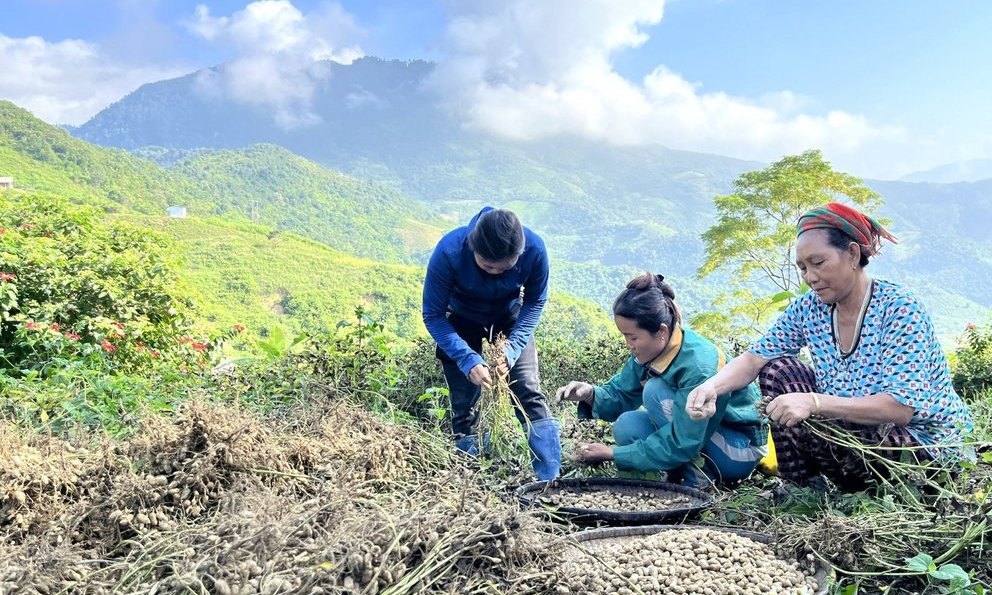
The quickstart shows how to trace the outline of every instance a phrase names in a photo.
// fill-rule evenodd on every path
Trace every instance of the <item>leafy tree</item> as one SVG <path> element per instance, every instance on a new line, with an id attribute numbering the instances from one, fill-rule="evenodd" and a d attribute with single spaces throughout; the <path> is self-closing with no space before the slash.
<path id="1" fill-rule="evenodd" d="M 735 290 L 723 293 L 713 302 L 719 313 L 705 313 L 693 319 L 694 325 L 707 328 L 715 335 L 733 332 L 749 334 L 758 330 L 781 305 L 803 289 L 802 278 L 794 263 L 795 226 L 799 217 L 812 208 L 833 201 L 852 203 L 862 210 L 872 212 L 880 206 L 882 199 L 858 178 L 834 170 L 818 150 L 810 150 L 798 155 L 786 156 L 764 169 L 744 173 L 733 182 L 733 194 L 714 197 L 718 221 L 703 234 L 706 258 L 697 275 L 701 279 L 719 272 L 734 281 Z"/>

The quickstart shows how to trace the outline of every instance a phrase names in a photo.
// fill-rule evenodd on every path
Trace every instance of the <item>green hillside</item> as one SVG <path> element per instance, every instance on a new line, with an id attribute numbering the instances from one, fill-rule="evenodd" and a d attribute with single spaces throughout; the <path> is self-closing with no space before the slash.
<path id="1" fill-rule="evenodd" d="M 217 205 L 212 213 L 227 218 L 250 220 L 293 232 L 324 243 L 339 250 L 386 261 L 403 261 L 431 249 L 441 235 L 442 223 L 430 210 L 387 186 L 358 180 L 327 169 L 275 145 L 255 145 L 243 150 L 227 150 L 198 154 L 180 163 L 174 171 L 193 181 L 197 187 L 211 196 Z"/>
<path id="2" fill-rule="evenodd" d="M 341 321 L 354 319 L 355 307 L 361 307 L 385 326 L 386 330 L 402 337 L 427 336 L 420 315 L 423 268 L 383 263 L 343 254 L 312 240 L 261 226 L 216 219 L 137 219 L 172 238 L 185 258 L 182 267 L 185 278 L 202 296 L 207 317 L 220 327 L 243 324 L 264 334 L 276 325 L 298 332 L 331 334 Z M 546 338 L 567 338 L 597 336 L 613 331 L 612 323 L 603 310 L 590 302 L 561 294 L 552 294 L 539 335 Z"/>
<path id="3" fill-rule="evenodd" d="M 264 334 L 277 324 L 295 332 L 324 333 L 332 331 L 341 320 L 352 318 L 356 307 L 361 306 L 395 334 L 411 337 L 423 332 L 423 326 L 415 312 L 419 311 L 422 272 L 414 267 L 376 262 L 340 253 L 312 240 L 266 227 L 214 218 L 167 219 L 130 217 L 131 221 L 159 231 L 174 240 L 183 259 L 181 269 L 188 283 L 198 290 L 204 301 L 204 310 L 209 320 L 222 327 L 243 324 Z"/>
<path id="4" fill-rule="evenodd" d="M 429 250 L 440 236 L 443 222 L 429 209 L 385 185 L 358 180 L 330 170 L 273 145 L 256 145 L 243 150 L 190 152 L 178 167 L 169 170 L 123 151 L 99 147 L 72 137 L 61 129 L 46 124 L 12 103 L 0 101 L 0 176 L 13 176 L 17 187 L 31 191 L 52 193 L 111 212 L 137 212 L 150 215 L 164 214 L 168 205 L 186 205 L 191 216 L 218 216 L 269 225 L 301 234 L 348 253 L 389 261 L 412 262 Z"/>
<path id="5" fill-rule="evenodd" d="M 72 137 L 67 132 L 47 124 L 8 101 L 0 101 L 0 176 L 13 176 L 16 187 L 60 195 L 79 203 L 91 204 L 109 212 L 132 210 L 148 214 L 164 214 L 168 205 L 185 204 L 202 211 L 212 208 L 206 193 L 199 191 L 191 180 L 164 169 L 149 161 L 135 157 L 124 151 L 99 147 Z"/>
<path id="6" fill-rule="evenodd" d="M 558 270 L 553 281 L 557 287 L 607 306 L 632 271 L 647 269 L 665 274 L 674 284 L 687 315 L 711 308 L 711 299 L 736 280 L 716 275 L 700 281 L 695 276 L 705 251 L 699 235 L 715 222 L 714 196 L 730 193 L 733 180 L 743 172 L 762 168 L 761 164 L 727 157 L 675 150 L 661 146 L 611 146 L 569 136 L 530 143 L 503 140 L 468 129 L 447 111 L 428 83 L 433 64 L 366 57 L 349 65 L 329 64 L 335 80 L 314 97 L 314 109 L 321 119 L 311 127 L 283 131 L 265 114 L 232 101 L 205 97 L 196 91 L 197 74 L 146 85 L 109 107 L 73 132 L 90 141 L 135 150 L 154 144 L 164 162 L 171 156 L 160 147 L 181 151 L 238 147 L 270 142 L 346 174 L 384 184 L 462 223 L 486 203 L 518 210 L 524 222 L 543 236 Z M 904 241 L 872 265 L 872 274 L 908 285 L 929 305 L 942 337 L 956 336 L 968 321 L 985 320 L 992 311 L 992 248 L 982 227 L 992 216 L 992 181 L 963 184 L 918 184 L 866 181 L 886 202 L 879 214 L 893 221 L 892 231 Z M 357 92 L 382 99 L 374 105 L 354 106 L 347 98 Z"/>
<path id="7" fill-rule="evenodd" d="M 0 200 L 7 201 L 26 196 L 55 196 L 97 208 L 111 218 L 160 232 L 175 242 L 184 280 L 191 288 L 206 320 L 223 329 L 240 323 L 264 337 L 277 327 L 294 333 L 329 334 L 360 306 L 394 335 L 410 338 L 426 334 L 419 316 L 423 268 L 409 265 L 424 257 L 436 242 L 446 224 L 428 210 L 385 186 L 364 182 L 336 173 L 272 145 L 260 145 L 237 151 L 191 152 L 172 171 L 117 150 L 106 149 L 75 139 L 9 103 L 0 103 L 0 175 L 13 175 L 17 189 L 0 193 Z M 555 294 L 547 313 L 547 337 L 600 335 L 613 327 L 603 310 L 588 301 Z M 185 204 L 191 208 L 188 218 L 172 219 L 163 216 L 168 204 Z M 591 285 L 575 285 L 579 296 L 603 285 L 599 279 Z M 253 211 L 257 224 L 249 221 Z"/>
<path id="8" fill-rule="evenodd" d="M 398 335 L 411 336 L 424 332 L 418 316 L 422 273 L 416 268 L 378 263 L 332 250 L 323 244 L 265 226 L 249 224 L 238 209 L 274 187 L 282 187 L 299 200 L 309 189 L 318 195 L 317 207 L 324 210 L 307 212 L 305 229 L 357 252 L 379 252 L 391 260 L 402 258 L 406 249 L 401 239 L 391 246 L 383 238 L 397 237 L 383 227 L 372 229 L 370 211 L 388 200 L 402 206 L 402 199 L 316 166 L 275 147 L 258 147 L 246 151 L 207 155 L 181 172 L 167 170 L 121 151 L 96 147 L 44 123 L 9 102 L 0 102 L 0 175 L 13 175 L 17 189 L 0 194 L 0 200 L 11 200 L 26 193 L 48 194 L 99 208 L 114 218 L 164 232 L 176 242 L 185 279 L 194 289 L 208 319 L 222 328 L 241 323 L 265 335 L 276 326 L 312 333 L 329 331 L 361 305 Z M 163 217 L 167 204 L 190 205 L 190 218 L 170 219 Z M 263 215 L 278 210 L 278 205 L 262 204 Z M 395 224 L 400 220 L 399 206 L 388 212 Z M 422 223 L 421 237 L 429 237 L 430 224 Z M 319 233 L 323 222 L 338 234 Z M 201 197 L 218 196 L 216 207 Z M 196 216 L 215 211 L 227 216 Z M 293 216 L 298 212 L 288 207 L 281 212 Z M 416 207 L 413 214 L 422 216 L 424 209 Z"/>

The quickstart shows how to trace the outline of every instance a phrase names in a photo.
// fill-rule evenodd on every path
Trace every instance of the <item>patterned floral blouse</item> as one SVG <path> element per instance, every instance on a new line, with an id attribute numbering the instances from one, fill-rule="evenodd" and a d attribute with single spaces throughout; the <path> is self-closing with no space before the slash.
<path id="1" fill-rule="evenodd" d="M 797 356 L 801 348 L 808 347 L 813 361 L 818 391 L 836 396 L 860 398 L 880 393 L 889 394 L 899 402 L 913 408 L 915 412 L 907 429 L 921 445 L 960 444 L 973 427 L 970 411 L 952 387 L 948 362 L 935 335 L 930 318 L 923 305 L 911 292 L 891 282 L 874 279 L 870 300 L 864 315 L 860 336 L 850 355 L 844 356 L 834 338 L 833 307 L 822 302 L 813 290 L 791 304 L 770 329 L 749 351 L 767 360 L 788 356 Z M 938 458 L 958 458 L 970 449 L 941 448 L 929 450 Z"/>

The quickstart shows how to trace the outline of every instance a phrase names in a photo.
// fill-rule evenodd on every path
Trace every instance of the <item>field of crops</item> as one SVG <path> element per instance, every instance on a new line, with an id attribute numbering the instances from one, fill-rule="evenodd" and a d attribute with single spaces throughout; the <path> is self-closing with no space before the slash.
<path id="1" fill-rule="evenodd" d="M 830 593 L 983 593 L 992 581 L 992 328 L 971 327 L 954 356 L 955 383 L 974 411 L 976 460 L 936 470 L 908 461 L 890 464 L 887 476 L 865 492 L 843 493 L 824 483 L 801 487 L 757 474 L 738 485 L 713 490 L 714 505 L 691 522 L 706 528 L 729 527 L 767 535 L 768 548 L 713 533 L 668 534 L 633 544 L 581 543 L 567 518 L 521 507 L 512 491 L 530 478 L 528 454 L 504 387 L 482 399 L 484 431 L 492 437 L 489 456 L 472 460 L 455 452 L 450 439 L 449 404 L 431 343 L 401 339 L 362 309 L 323 336 L 288 336 L 276 328 L 254 333 L 240 324 L 222 326 L 199 314 L 163 237 L 56 201 L 31 198 L 0 204 L 0 594 L 500 593 L 698 593 L 811 592 L 809 577 L 818 568 L 831 571 Z M 540 338 L 543 387 L 547 394 L 577 377 L 602 383 L 627 356 L 616 336 Z M 565 454 L 576 441 L 610 441 L 609 425 L 576 421 L 573 408 L 552 404 L 561 420 Z M 593 501 L 587 492 L 571 503 L 583 506 L 640 507 L 644 495 Z M 617 476 L 615 467 L 577 468 L 565 459 L 566 477 Z M 566 506 L 548 494 L 545 505 Z M 811 420 L 814 431 L 831 431 Z"/>
<path id="2" fill-rule="evenodd" d="M 0 435 L 0 497 L 3 503 L 0 592 L 7 593 L 528 593 L 757 593 L 773 585 L 777 592 L 813 592 L 809 579 L 815 558 L 853 571 L 912 556 L 920 543 L 945 545 L 954 560 L 971 563 L 976 572 L 968 584 L 988 579 L 987 526 L 989 507 L 936 499 L 953 510 L 913 513 L 902 496 L 877 499 L 796 490 L 762 494 L 760 479 L 736 492 L 720 492 L 718 505 L 704 516 L 703 523 L 732 524 L 777 535 L 779 559 L 804 562 L 804 569 L 775 558 L 774 549 L 723 536 L 715 540 L 689 534 L 656 543 L 623 544 L 586 560 L 577 558 L 567 534 L 577 528 L 552 521 L 544 514 L 521 510 L 510 492 L 495 486 L 499 472 L 458 455 L 436 434 L 409 424 L 388 423 L 339 394 L 324 391 L 302 406 L 263 414 L 235 405 L 190 400 L 171 416 L 149 416 L 129 439 L 97 439 L 84 433 L 72 438 L 27 432 L 5 424 Z M 917 588 L 919 578 L 884 578 Z"/>

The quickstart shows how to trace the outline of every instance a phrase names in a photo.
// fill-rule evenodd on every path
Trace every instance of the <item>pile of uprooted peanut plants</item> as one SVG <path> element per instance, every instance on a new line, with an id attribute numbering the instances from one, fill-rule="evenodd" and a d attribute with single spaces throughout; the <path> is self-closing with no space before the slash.
<path id="1" fill-rule="evenodd" d="M 0 594 L 192 593 L 196 594 L 355 593 L 556 593 L 591 587 L 566 560 L 567 542 L 543 516 L 522 512 L 505 491 L 493 492 L 492 477 L 478 471 L 436 434 L 386 422 L 345 399 L 323 398 L 292 410 L 262 415 L 235 406 L 192 400 L 168 417 L 150 416 L 130 439 L 112 440 L 79 433 L 74 439 L 27 431 L 3 422 L 0 431 Z M 936 561 L 960 561 L 985 581 L 989 507 L 983 502 L 939 499 L 955 509 L 946 514 L 931 509 L 905 515 L 903 507 L 840 516 L 824 512 L 800 518 L 747 504 L 748 487 L 740 495 L 727 494 L 703 521 L 737 525 L 777 535 L 785 558 L 813 559 L 813 555 L 842 569 L 902 574 L 901 559 L 920 551 L 934 552 Z M 642 592 L 633 576 L 612 575 L 604 592 Z M 904 587 L 916 589 L 921 581 L 905 576 Z M 896 566 L 879 568 L 877 560 L 894 560 Z M 712 556 L 692 563 L 713 566 Z M 755 577 L 745 572 L 737 577 L 746 582 Z M 650 584 L 656 577 L 635 572 Z M 694 581 L 679 586 L 688 593 Z M 590 565 L 591 581 L 598 565 Z"/>
<path id="2" fill-rule="evenodd" d="M 488 491 L 478 475 L 467 470 L 442 441 L 428 439 L 409 428 L 383 423 L 368 413 L 342 402 L 329 402 L 293 416 L 263 418 L 234 407 L 190 402 L 171 418 L 149 417 L 141 431 L 127 441 L 77 442 L 0 427 L 0 593 L 370 593 L 471 592 L 539 593 L 552 588 L 556 577 L 542 551 L 551 541 L 533 520 Z"/>

